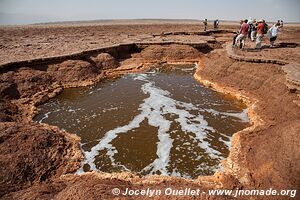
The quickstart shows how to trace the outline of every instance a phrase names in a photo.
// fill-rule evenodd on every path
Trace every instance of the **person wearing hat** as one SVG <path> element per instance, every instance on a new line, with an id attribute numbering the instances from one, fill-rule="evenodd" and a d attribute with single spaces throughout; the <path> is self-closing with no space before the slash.
<path id="1" fill-rule="evenodd" d="M 257 30 L 256 45 L 256 49 L 260 49 L 261 47 L 262 41 L 263 35 L 264 37 L 263 30 L 264 26 L 264 22 L 263 20 L 259 20 L 258 23 Z"/>

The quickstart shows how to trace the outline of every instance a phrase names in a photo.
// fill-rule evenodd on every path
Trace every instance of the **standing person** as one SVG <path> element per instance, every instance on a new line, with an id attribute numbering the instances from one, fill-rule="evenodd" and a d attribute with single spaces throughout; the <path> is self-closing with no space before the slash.
<path id="1" fill-rule="evenodd" d="M 216 29 L 220 28 L 219 27 L 219 20 L 217 18 L 216 23 Z"/>
<path id="2" fill-rule="evenodd" d="M 204 26 L 204 31 L 208 30 L 207 29 L 207 20 L 206 18 L 203 22 Z"/>
<path id="3" fill-rule="evenodd" d="M 253 42 L 255 40 L 257 32 L 257 25 L 258 25 L 255 19 L 254 18 L 252 27 L 251 32 L 251 41 Z"/>
<path id="4" fill-rule="evenodd" d="M 248 34 L 248 38 L 251 39 L 251 34 L 253 27 L 253 21 L 251 17 L 249 17 L 248 21 L 249 29 Z"/>
<path id="5" fill-rule="evenodd" d="M 280 26 L 280 22 L 278 22 L 272 26 L 268 31 L 268 36 L 270 40 L 270 47 L 274 47 L 274 43 L 277 38 L 277 35 L 280 30 L 281 24 Z"/>
<path id="6" fill-rule="evenodd" d="M 217 20 L 214 20 L 214 29 L 217 29 Z"/>
<path id="7" fill-rule="evenodd" d="M 245 19 L 241 27 L 240 32 L 236 39 L 235 45 L 237 46 L 239 42 L 240 43 L 239 47 L 241 48 L 239 49 L 243 48 L 244 44 L 245 46 L 245 42 L 249 29 L 249 25 L 247 24 L 248 20 L 246 19 Z"/>
<path id="8" fill-rule="evenodd" d="M 263 20 L 259 20 L 258 22 L 257 31 L 256 46 L 255 48 L 257 49 L 261 49 L 261 45 L 263 36 L 264 34 L 263 35 L 264 24 Z"/>
<path id="9" fill-rule="evenodd" d="M 236 39 L 241 31 L 242 25 L 244 21 L 242 20 L 240 20 L 240 27 L 238 31 L 236 33 L 233 39 L 233 43 L 232 46 L 235 46 Z"/>

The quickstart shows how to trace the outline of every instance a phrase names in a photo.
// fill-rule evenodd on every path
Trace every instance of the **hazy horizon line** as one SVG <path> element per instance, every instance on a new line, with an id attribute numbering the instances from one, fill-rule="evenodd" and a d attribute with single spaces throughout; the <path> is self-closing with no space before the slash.
<path id="1" fill-rule="evenodd" d="M 106 21 L 148 21 L 152 20 L 161 21 L 186 21 L 197 22 L 201 22 L 205 19 L 185 18 L 101 18 L 97 19 L 92 19 L 72 20 L 53 20 L 37 22 L 29 23 L 9 23 L 5 24 L 0 23 L 0 26 L 5 26 L 24 25 L 37 25 L 50 24 L 69 23 L 84 23 L 101 21 L 105 22 Z M 233 19 L 218 19 L 221 22 L 238 22 L 242 19 L 231 20 Z M 300 23 L 300 21 L 284 21 L 284 23 L 286 23 L 295 24 Z M 217 19 L 207 19 L 210 22 L 212 22 Z M 272 21 L 268 20 L 267 22 L 275 22 L 278 20 Z M 0 13 L 0 14 L 4 14 L 2 13 Z"/>

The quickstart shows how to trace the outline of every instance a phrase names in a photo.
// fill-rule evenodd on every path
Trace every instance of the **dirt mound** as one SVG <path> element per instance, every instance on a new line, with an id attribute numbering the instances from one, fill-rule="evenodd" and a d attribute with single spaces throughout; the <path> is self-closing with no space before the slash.
<path id="1" fill-rule="evenodd" d="M 48 73 L 55 77 L 55 80 L 61 83 L 75 83 L 79 81 L 83 81 L 88 79 L 92 79 L 96 77 L 99 73 L 99 69 L 97 67 L 86 61 L 78 60 L 68 60 L 59 64 L 51 65 L 49 65 L 48 69 Z"/>
<path id="2" fill-rule="evenodd" d="M 33 125 L 10 122 L 12 123 L 0 123 L 0 167 L 1 171 L 0 178 L 0 196 L 1 196 L 7 193 L 29 187 L 33 184 L 51 180 L 53 178 L 61 176 L 62 174 L 75 172 L 80 164 L 81 156 L 80 149 L 78 143 L 79 138 L 70 135 L 57 129 L 57 128 L 44 125 Z"/>
<path id="3" fill-rule="evenodd" d="M 197 61 L 202 54 L 196 49 L 190 46 L 186 45 L 179 45 L 174 44 L 170 45 L 166 45 L 164 46 L 158 45 L 153 45 L 148 47 L 141 51 L 141 53 L 137 54 L 137 55 L 145 61 L 152 62 L 174 62 L 183 61 L 181 62 L 188 61 Z"/>
<path id="4" fill-rule="evenodd" d="M 118 61 L 112 56 L 110 54 L 106 53 L 102 53 L 100 54 L 99 54 L 95 57 L 91 57 L 91 59 L 99 69 L 113 69 L 118 67 L 119 65 Z"/>
<path id="5" fill-rule="evenodd" d="M 14 75 L 14 80 L 17 85 L 18 92 L 22 95 L 19 97 L 23 98 L 26 97 L 30 97 L 38 92 L 46 89 L 55 81 L 53 77 L 49 74 L 46 72 L 29 68 L 20 68 Z"/>
<path id="6" fill-rule="evenodd" d="M 0 97 L 3 99 L 16 99 L 28 97 L 31 97 L 38 92 L 48 89 L 53 83 L 59 84 L 72 83 L 76 84 L 88 80 L 92 80 L 96 78 L 99 74 L 101 70 L 94 65 L 86 61 L 80 60 L 68 60 L 58 64 L 54 64 L 47 66 L 22 67 L 15 71 L 9 71 L 0 74 Z M 108 53 L 105 60 L 102 55 L 102 62 L 101 64 L 107 67 L 109 67 L 116 63 Z"/>
<path id="7" fill-rule="evenodd" d="M 16 99 L 20 98 L 29 97 L 40 91 L 45 89 L 54 82 L 54 78 L 46 72 L 37 70 L 30 68 L 21 68 L 16 71 L 10 71 L 6 73 L 4 73 L 0 75 L 1 79 L 0 85 L 1 97 L 7 99 Z"/>

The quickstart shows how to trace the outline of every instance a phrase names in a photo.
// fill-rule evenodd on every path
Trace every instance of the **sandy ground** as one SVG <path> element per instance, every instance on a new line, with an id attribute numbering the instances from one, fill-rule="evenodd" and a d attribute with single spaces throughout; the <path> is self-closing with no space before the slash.
<path id="1" fill-rule="evenodd" d="M 0 27 L 0 55 L 2 55 L 0 59 L 0 64 L 13 61 L 30 59 L 40 57 L 45 57 L 72 53 L 85 50 L 107 46 L 114 44 L 143 41 L 154 41 L 157 39 L 152 35 L 159 35 L 164 32 L 193 32 L 202 31 L 203 29 L 201 22 L 188 24 L 166 23 L 151 24 L 151 22 L 141 24 L 137 24 L 130 21 L 117 23 L 104 23 L 96 24 L 92 23 L 82 24 L 36 25 L 26 26 Z M 179 40 L 194 41 L 200 39 L 197 37 L 190 36 L 183 38 L 179 38 Z M 164 39 L 172 41 L 176 40 L 176 37 Z"/>
<path id="2" fill-rule="evenodd" d="M 295 189 L 299 192 L 300 178 L 300 140 L 299 135 L 300 125 L 299 90 L 299 59 L 300 25 L 287 25 L 278 37 L 277 48 L 268 48 L 266 40 L 263 51 L 255 52 L 250 48 L 255 44 L 248 42 L 245 50 L 229 49 L 234 30 L 238 27 L 231 23 L 220 27 L 226 31 L 202 33 L 203 27 L 197 22 L 159 22 L 136 23 L 123 22 L 57 24 L 0 27 L 0 78 L 0 161 L 1 167 L 0 198 L 8 199 L 129 199 L 125 196 L 116 197 L 110 193 L 113 187 L 137 189 L 148 187 L 153 189 L 176 188 L 197 188 L 205 191 L 218 188 L 233 189 L 239 188 L 254 189 Z M 61 92 L 63 88 L 89 85 L 107 78 L 111 78 L 123 73 L 146 70 L 149 66 L 165 62 L 196 62 L 200 65 L 194 77 L 204 84 L 221 92 L 230 93 L 248 104 L 252 127 L 234 134 L 230 156 L 223 162 L 224 171 L 218 172 L 213 176 L 203 177 L 193 180 L 163 176 L 139 177 L 129 173 L 110 174 L 91 172 L 79 176 L 74 174 L 82 158 L 79 146 L 79 138 L 72 134 L 64 132 L 53 126 L 33 123 L 32 118 L 37 111 L 35 107 Z M 45 63 L 38 63 L 44 58 L 66 55 L 98 48 L 125 43 L 129 46 L 116 47 L 99 52 L 88 52 L 82 56 L 60 60 L 50 59 Z M 204 194 L 200 196 L 175 197 L 187 199 L 233 199 L 229 196 L 209 196 Z M 22 60 L 40 59 L 37 63 L 23 65 Z M 263 197 L 263 199 L 287 199 L 277 195 L 276 197 Z M 155 199 L 171 198 L 167 196 L 160 196 Z M 137 46 L 132 46 L 133 43 L 145 43 Z M 245 196 L 238 199 L 250 199 Z M 136 199 L 144 199 L 140 195 Z"/>

